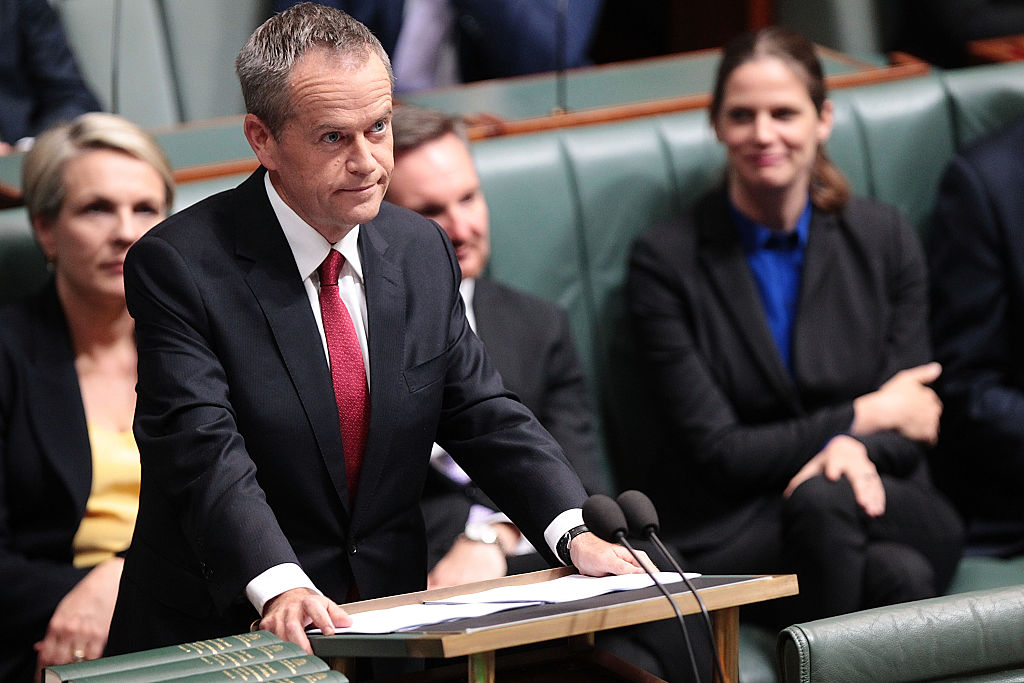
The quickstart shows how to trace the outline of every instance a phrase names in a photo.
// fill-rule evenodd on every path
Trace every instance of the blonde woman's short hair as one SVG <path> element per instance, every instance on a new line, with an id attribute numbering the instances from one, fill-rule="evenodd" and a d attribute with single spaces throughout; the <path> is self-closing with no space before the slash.
<path id="1" fill-rule="evenodd" d="M 173 202 L 174 182 L 172 170 L 164 152 L 157 141 L 137 125 L 117 115 L 98 112 L 81 114 L 70 122 L 54 126 L 37 137 L 33 146 L 24 157 L 22 173 L 23 196 L 31 220 L 54 220 L 60 212 L 66 196 L 63 171 L 70 160 L 91 150 L 110 150 L 123 153 L 150 165 L 160 176 L 165 186 L 165 204 L 169 208 Z"/>

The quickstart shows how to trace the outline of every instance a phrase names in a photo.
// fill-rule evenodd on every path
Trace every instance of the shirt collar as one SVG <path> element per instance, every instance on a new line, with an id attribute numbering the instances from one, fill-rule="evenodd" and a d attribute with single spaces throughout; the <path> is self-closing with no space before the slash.
<path id="1" fill-rule="evenodd" d="M 477 329 L 474 306 L 475 284 L 475 278 L 464 278 L 460 284 L 460 293 L 464 303 L 465 312 L 467 320 L 471 328 L 475 333 Z"/>
<path id="2" fill-rule="evenodd" d="M 803 250 L 806 246 L 808 240 L 810 220 L 812 211 L 812 203 L 809 199 L 796 224 L 795 231 L 788 237 L 757 223 L 752 219 L 741 212 L 731 201 L 730 210 L 742 247 L 747 254 L 767 249 L 769 241 L 773 239 L 777 242 L 780 238 L 784 241 L 796 240 L 791 244 L 791 248 Z"/>
<path id="3" fill-rule="evenodd" d="M 332 247 L 340 252 L 345 259 L 347 265 L 351 267 L 359 282 L 363 281 L 358 245 L 360 225 L 357 225 L 338 242 L 332 245 L 317 231 L 300 217 L 279 195 L 270 180 L 269 173 L 265 175 L 265 185 L 269 200 L 292 252 L 299 272 L 303 279 L 309 279 L 323 262 Z"/>

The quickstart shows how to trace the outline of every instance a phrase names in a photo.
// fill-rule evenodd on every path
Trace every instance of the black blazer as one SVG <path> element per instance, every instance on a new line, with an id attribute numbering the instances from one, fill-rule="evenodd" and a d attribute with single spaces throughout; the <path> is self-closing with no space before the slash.
<path id="1" fill-rule="evenodd" d="M 597 444 L 587 383 L 571 335 L 568 314 L 557 305 L 486 278 L 478 278 L 475 283 L 473 307 L 478 335 L 484 343 L 489 358 L 499 372 L 506 388 L 514 393 L 527 406 L 561 446 L 589 493 L 610 493 L 611 486 Z M 431 468 L 424 491 L 423 509 L 428 533 L 429 567 L 440 559 L 462 531 L 472 503 L 492 504 L 474 484 L 457 484 Z"/>
<path id="2" fill-rule="evenodd" d="M 952 161 L 942 181 L 931 225 L 929 252 L 932 294 L 932 326 L 937 358 L 945 369 L 937 387 L 945 406 L 935 467 L 936 480 L 966 516 L 1022 518 L 1020 490 L 1024 475 L 1024 255 L 1024 117 Z"/>
<path id="3" fill-rule="evenodd" d="M 631 255 L 627 291 L 637 343 L 651 372 L 654 398 L 660 402 L 666 444 L 648 487 L 664 517 L 663 526 L 683 550 L 723 544 L 770 499 L 781 494 L 789 479 L 835 435 L 848 429 L 853 419 L 852 399 L 877 388 L 897 371 L 930 359 L 927 324 L 927 289 L 923 257 L 914 232 L 892 207 L 856 198 L 839 215 L 813 211 L 793 334 L 793 377 L 786 371 L 768 327 L 756 287 L 732 223 L 724 189 L 706 196 L 683 221 L 653 229 L 638 240 Z M 922 460 L 923 448 L 893 432 L 861 438 L 880 471 L 901 476 L 914 472 Z"/>
<path id="4" fill-rule="evenodd" d="M 267 198 L 262 168 L 236 189 L 212 197 L 167 219 L 132 246 L 125 263 L 126 294 L 139 345 L 139 386 L 135 430 L 142 458 L 143 475 L 139 519 L 126 560 L 108 650 L 115 653 L 242 631 L 256 615 L 243 594 L 247 583 L 267 568 L 296 561 L 325 594 L 344 602 L 354 582 L 362 599 L 421 589 L 425 586 L 426 552 L 419 502 L 434 436 L 536 544 L 543 543 L 543 530 L 561 511 L 582 505 L 586 492 L 554 441 L 522 404 L 510 397 L 467 324 L 459 291 L 459 267 L 449 240 L 434 223 L 385 202 L 376 218 L 362 225 L 359 240 L 366 295 L 370 366 L 371 418 L 356 502 L 348 498 L 340 433 L 329 370 L 310 304 L 289 247 Z"/>
<path id="5" fill-rule="evenodd" d="M 52 283 L 30 299 L 0 308 L 0 614 L 0 680 L 30 680 L 36 657 L 31 645 L 43 638 L 56 605 L 89 571 L 73 567 L 73 539 L 83 517 L 91 487 L 92 461 L 85 417 L 66 320 Z"/>

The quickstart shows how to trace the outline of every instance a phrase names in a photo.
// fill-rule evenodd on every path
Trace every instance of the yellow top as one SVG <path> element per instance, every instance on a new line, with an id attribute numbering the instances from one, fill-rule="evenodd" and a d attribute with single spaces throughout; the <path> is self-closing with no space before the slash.
<path id="1" fill-rule="evenodd" d="M 141 474 L 138 448 L 131 430 L 120 432 L 97 427 L 90 424 L 88 430 L 92 456 L 92 485 L 84 516 L 73 542 L 75 567 L 91 567 L 111 558 L 117 553 L 127 548 L 131 539 L 138 510 Z"/>

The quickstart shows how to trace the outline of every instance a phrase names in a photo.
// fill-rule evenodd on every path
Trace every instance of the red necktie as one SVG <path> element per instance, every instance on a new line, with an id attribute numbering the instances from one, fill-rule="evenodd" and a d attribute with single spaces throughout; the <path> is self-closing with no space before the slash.
<path id="1" fill-rule="evenodd" d="M 351 317 L 339 294 L 338 279 L 344 259 L 338 251 L 332 249 L 318 270 L 320 281 L 319 299 L 330 361 L 332 379 L 337 406 L 345 459 L 346 475 L 350 499 L 354 500 L 359 474 L 364 452 L 368 427 L 369 405 L 366 376 L 362 353 Z"/>

